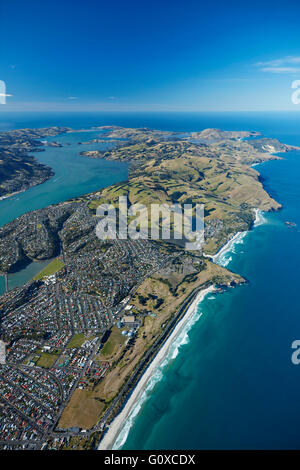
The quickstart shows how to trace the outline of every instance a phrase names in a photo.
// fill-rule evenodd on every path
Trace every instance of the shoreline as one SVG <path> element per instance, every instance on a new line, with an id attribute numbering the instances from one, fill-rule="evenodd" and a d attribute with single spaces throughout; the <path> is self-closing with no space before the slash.
<path id="1" fill-rule="evenodd" d="M 248 232 L 249 231 L 246 231 L 242 232 L 238 232 L 228 240 L 224 246 L 214 255 L 210 256 L 214 263 L 219 264 L 220 261 L 222 257 L 223 256 L 227 253 L 231 251 L 231 250 L 238 241 L 241 241 Z"/>
<path id="2" fill-rule="evenodd" d="M 203 256 L 212 259 L 213 263 L 220 264 L 221 258 L 233 248 L 235 244 L 241 242 L 244 237 L 254 228 L 266 222 L 263 216 L 263 211 L 257 208 L 254 209 L 255 217 L 252 226 L 250 229 L 242 232 L 238 232 L 229 239 L 220 249 L 216 254 L 210 255 L 203 253 Z"/>
<path id="3" fill-rule="evenodd" d="M 12 193 L 1 196 L 0 197 L 0 202 L 7 199 L 27 191 L 28 190 L 32 188 L 41 184 L 43 184 L 49 180 L 54 176 L 55 176 L 55 172 L 54 174 L 50 176 L 43 181 L 39 183 L 31 185 L 27 188 L 16 191 Z M 51 137 L 55 137 L 61 135 L 65 135 L 69 133 L 93 132 L 97 131 L 97 129 L 80 129 L 78 130 L 70 129 L 65 132 L 66 133 L 59 134 L 52 136 L 48 136 Z M 40 140 L 42 146 L 48 146 L 43 143 L 45 142 L 49 142 L 46 140 L 44 141 Z M 38 152 L 40 151 L 34 149 L 33 153 Z M 52 167 L 50 171 L 53 171 Z M 37 156 L 35 158 L 38 160 Z M 16 129 L 11 129 L 14 130 Z M 6 131 L 9 132 L 11 131 Z"/>
<path id="4" fill-rule="evenodd" d="M 125 443 L 133 423 L 129 423 L 130 425 L 125 436 L 124 436 L 119 444 L 115 447 L 120 436 L 126 425 L 126 422 L 134 418 L 140 409 L 135 413 L 140 401 L 147 392 L 149 385 L 149 381 L 155 372 L 159 370 L 163 363 L 167 358 L 172 344 L 180 334 L 187 324 L 197 312 L 197 308 L 205 298 L 207 294 L 216 291 L 213 285 L 199 292 L 188 308 L 186 314 L 176 326 L 173 332 L 159 351 L 142 376 L 133 390 L 128 400 L 123 408 L 120 412 L 113 420 L 98 445 L 97 450 L 116 450 L 121 447 Z M 214 256 L 204 255 L 211 258 L 215 264 L 220 264 L 222 256 L 231 251 L 235 244 L 243 239 L 246 234 L 252 229 L 265 222 L 262 215 L 262 211 L 258 209 L 254 209 L 255 215 L 255 219 L 250 230 L 242 232 L 237 232 Z"/>
<path id="5" fill-rule="evenodd" d="M 184 329 L 188 326 L 189 321 L 196 317 L 198 308 L 207 294 L 215 290 L 213 284 L 211 286 L 200 291 L 192 301 L 181 319 L 177 324 L 161 348 L 159 348 L 154 357 L 136 384 L 131 391 L 124 406 L 114 418 L 100 441 L 98 445 L 98 450 L 114 449 L 117 443 L 117 447 L 122 447 L 133 424 L 130 419 L 135 417 L 139 411 L 141 406 L 138 408 L 142 400 L 143 395 L 147 393 L 153 374 L 160 369 L 165 361 L 169 361 L 169 355 L 174 342 L 184 333 Z M 232 250 L 235 244 L 239 242 L 250 230 L 260 224 L 258 220 L 261 211 L 254 209 L 255 219 L 251 227 L 247 231 L 235 233 L 214 256 L 204 255 L 210 257 L 214 263 L 222 265 L 221 260 L 224 255 Z M 130 426 L 125 438 L 121 435 L 129 420 Z M 17 193 L 12 194 L 2 197 L 4 199 L 27 190 L 22 190 Z M 117 442 L 122 436 L 121 443 Z M 77 130 L 78 134 L 84 130 Z M 69 130 L 70 134 L 75 130 Z M 180 344 L 184 344 L 181 340 Z M 228 262 L 232 261 L 229 258 Z M 90 131 L 96 131 L 91 129 Z"/>
<path id="6" fill-rule="evenodd" d="M 4 200 L 27 191 L 27 189 L 31 189 L 30 188 L 30 187 L 34 187 L 32 186 L 29 187 L 29 188 L 21 190 L 19 191 L 13 192 L 15 193 L 11 193 L 7 195 L 5 195 L 0 197 L 0 201 Z M 38 183 L 41 184 L 43 183 Z"/>
<path id="7" fill-rule="evenodd" d="M 106 433 L 105 433 L 98 446 L 98 450 L 109 450 L 113 449 L 121 433 L 125 426 L 127 420 L 131 417 L 144 393 L 147 393 L 147 389 L 149 382 L 155 371 L 157 371 L 162 365 L 169 353 L 172 345 L 187 324 L 197 312 L 197 308 L 207 295 L 215 290 L 215 287 L 212 285 L 199 292 L 189 306 L 185 314 L 176 326 L 173 331 L 144 372 L 128 399 L 125 405 L 118 415 L 112 421 Z M 128 438 L 126 434 L 125 439 Z M 129 431 L 131 427 L 127 430 Z"/>

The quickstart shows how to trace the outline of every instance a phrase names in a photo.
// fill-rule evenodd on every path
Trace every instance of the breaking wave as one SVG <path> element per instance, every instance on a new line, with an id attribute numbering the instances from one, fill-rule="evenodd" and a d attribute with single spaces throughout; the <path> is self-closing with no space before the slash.
<path id="1" fill-rule="evenodd" d="M 233 260 L 232 255 L 236 253 L 236 246 L 244 243 L 245 236 L 250 232 L 245 231 L 243 232 L 239 232 L 227 242 L 219 252 L 215 255 L 212 258 L 214 262 L 224 267 L 225 267 Z M 264 216 L 262 211 L 258 209 L 255 209 L 255 219 L 252 227 L 256 227 L 263 224 L 267 222 Z"/>
<path id="2" fill-rule="evenodd" d="M 163 370 L 170 362 L 176 358 L 180 351 L 181 346 L 188 344 L 189 340 L 189 331 L 202 315 L 199 311 L 199 308 L 203 299 L 201 299 L 196 308 L 195 312 L 189 320 L 185 323 L 184 327 L 177 336 L 170 347 L 166 356 L 154 371 L 151 378 L 148 382 L 140 397 L 135 404 L 126 420 L 125 424 L 118 436 L 113 446 L 114 450 L 120 449 L 125 443 L 131 428 L 134 424 L 135 419 L 139 413 L 145 401 L 147 400 L 156 384 L 163 378 Z M 235 249 L 237 245 L 244 243 L 244 239 L 248 232 L 247 230 L 243 232 L 239 232 L 230 240 L 223 247 L 217 254 L 212 257 L 214 262 L 224 267 L 228 265 L 232 260 L 232 255 L 236 253 Z M 261 210 L 255 209 L 255 220 L 253 226 L 256 227 L 266 222 L 266 221 Z M 208 300 L 212 300 L 215 298 L 214 294 L 207 297 Z"/>
<path id="3" fill-rule="evenodd" d="M 264 216 L 262 211 L 258 209 L 255 209 L 255 220 L 253 226 L 256 227 L 260 225 L 265 224 L 267 222 Z"/>
<path id="4" fill-rule="evenodd" d="M 120 449 L 125 444 L 130 430 L 134 423 L 135 419 L 141 410 L 142 406 L 149 396 L 154 387 L 163 377 L 163 370 L 170 362 L 176 358 L 182 346 L 188 344 L 189 340 L 188 332 L 192 327 L 201 317 L 202 313 L 198 311 L 201 303 L 203 299 L 202 299 L 197 306 L 194 313 L 191 318 L 187 321 L 182 330 L 174 340 L 168 351 L 167 355 L 155 370 L 140 397 L 134 406 L 134 407 L 130 413 L 123 428 L 119 434 L 113 446 L 113 450 Z"/>
<path id="5" fill-rule="evenodd" d="M 217 254 L 212 257 L 214 262 L 219 265 L 224 267 L 228 265 L 232 260 L 232 254 L 236 253 L 235 249 L 236 245 L 244 243 L 244 237 L 249 233 L 246 231 L 244 232 L 239 232 L 227 242 L 224 246 Z"/>

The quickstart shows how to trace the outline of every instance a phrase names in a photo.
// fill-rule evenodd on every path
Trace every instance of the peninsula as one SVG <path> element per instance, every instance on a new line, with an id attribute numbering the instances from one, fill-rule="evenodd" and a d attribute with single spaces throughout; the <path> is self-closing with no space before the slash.
<path id="1" fill-rule="evenodd" d="M 114 142 L 110 150 L 82 152 L 82 157 L 130 161 L 130 172 L 128 181 L 49 207 L 24 214 L 0 229 L 0 272 L 8 273 L 36 260 L 49 260 L 49 266 L 31 281 L 0 296 L 0 339 L 5 342 L 7 350 L 6 364 L 0 366 L 0 418 L 3 425 L 0 431 L 0 448 L 29 449 L 96 449 L 100 441 L 110 447 L 120 426 L 113 420 L 126 418 L 128 404 L 133 391 L 142 377 L 147 378 L 147 371 L 153 360 L 159 361 L 183 323 L 193 312 L 193 306 L 208 289 L 217 288 L 227 289 L 246 282 L 241 276 L 215 264 L 210 257 L 217 253 L 237 232 L 249 230 L 253 226 L 256 208 L 265 211 L 278 210 L 281 206 L 265 192 L 259 173 L 251 165 L 279 157 L 273 153 L 289 151 L 295 148 L 252 132 L 229 132 L 213 129 L 189 133 L 178 133 L 147 129 L 131 129 L 113 126 L 98 127 L 101 141 Z M 205 252 L 189 252 L 173 240 L 166 241 L 136 240 L 99 240 L 95 234 L 97 206 L 103 203 L 115 204 L 122 195 L 127 196 L 131 204 L 138 202 L 148 206 L 152 203 L 203 203 L 205 208 Z M 35 139 L 68 131 L 59 127 L 46 130 L 18 131 L 18 138 L 23 139 L 22 132 Z M 2 133 L 1 142 L 17 137 Z M 106 433 L 109 425 L 113 436 Z M 41 144 L 29 143 L 37 147 Z"/>

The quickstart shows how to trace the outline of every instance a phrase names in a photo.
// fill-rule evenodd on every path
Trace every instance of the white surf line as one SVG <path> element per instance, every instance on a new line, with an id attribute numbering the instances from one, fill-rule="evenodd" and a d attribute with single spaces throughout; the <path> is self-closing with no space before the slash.
<path id="1" fill-rule="evenodd" d="M 126 440 L 135 418 L 140 410 L 144 401 L 148 398 L 147 394 L 160 379 L 161 375 L 158 373 L 168 362 L 176 357 L 179 347 L 186 342 L 186 335 L 193 324 L 193 320 L 197 313 L 197 308 L 207 294 L 215 290 L 215 286 L 211 286 L 201 291 L 200 291 L 188 308 L 184 316 L 176 326 L 171 334 L 162 347 L 158 352 L 140 379 L 121 412 L 115 417 L 110 425 L 108 430 L 100 442 L 97 450 L 102 450 L 117 449 L 123 446 Z M 174 342 L 178 339 L 177 343 Z"/>
<path id="2" fill-rule="evenodd" d="M 259 209 L 254 209 L 255 213 L 255 220 L 253 224 L 253 227 L 256 227 L 265 223 L 266 223 L 266 220 L 263 214 L 263 213 L 264 212 Z"/>
<path id="3" fill-rule="evenodd" d="M 228 240 L 218 252 L 214 255 L 210 255 L 203 253 L 204 257 L 211 258 L 214 263 L 219 264 L 223 266 L 227 265 L 230 259 L 228 259 L 226 264 L 224 257 L 227 253 L 233 252 L 235 245 L 242 242 L 243 238 L 250 232 L 248 231 L 244 231 L 242 232 L 238 232 Z M 255 219 L 253 223 L 253 227 L 256 227 L 265 223 L 266 221 L 263 216 L 263 212 L 259 209 L 255 208 L 254 211 L 255 215 Z"/>
<path id="4" fill-rule="evenodd" d="M 97 450 L 102 450 L 117 449 L 122 447 L 126 441 L 130 430 L 134 423 L 135 419 L 147 397 L 148 393 L 161 378 L 160 372 L 167 363 L 177 355 L 179 347 L 183 344 L 186 339 L 186 335 L 193 324 L 190 321 L 197 312 L 197 308 L 203 300 L 207 294 L 215 290 L 213 285 L 199 293 L 189 307 L 185 315 L 175 328 L 171 335 L 150 364 L 139 381 L 121 412 L 116 416 L 110 425 L 108 430 L 100 442 Z M 209 257 L 217 264 L 221 264 L 224 256 L 233 250 L 235 244 L 240 243 L 248 231 L 238 232 L 214 255 L 212 256 L 203 253 L 203 256 Z M 260 225 L 265 222 L 262 211 L 254 208 L 255 216 L 253 227 Z M 173 344 L 177 337 L 180 340 L 177 344 Z M 180 333 L 184 333 L 183 337 L 179 338 Z M 175 347 L 171 349 L 172 344 Z M 184 329 L 185 326 L 189 328 Z"/>

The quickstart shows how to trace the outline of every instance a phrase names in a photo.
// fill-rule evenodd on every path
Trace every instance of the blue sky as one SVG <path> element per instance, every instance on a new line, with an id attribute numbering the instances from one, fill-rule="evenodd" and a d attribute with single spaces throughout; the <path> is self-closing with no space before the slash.
<path id="1" fill-rule="evenodd" d="M 188 0 L 115 1 L 91 0 L 0 0 L 0 77 L 6 84 L 7 102 L 4 110 L 41 110 L 158 111 L 297 110 L 291 101 L 291 83 L 300 78 L 300 34 L 299 23 L 300 1 L 219 1 L 207 2 Z"/>

